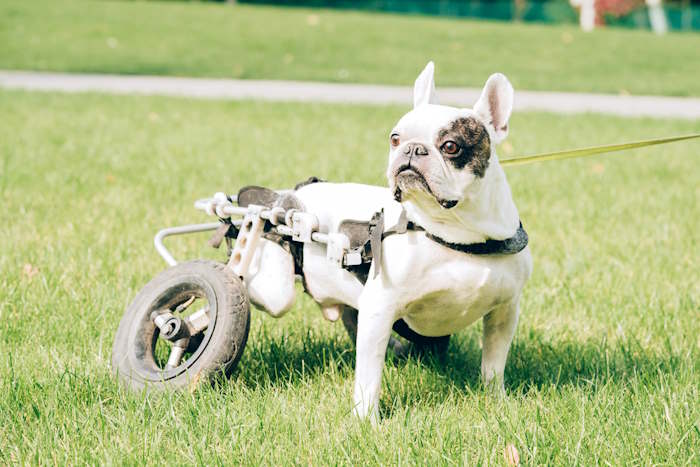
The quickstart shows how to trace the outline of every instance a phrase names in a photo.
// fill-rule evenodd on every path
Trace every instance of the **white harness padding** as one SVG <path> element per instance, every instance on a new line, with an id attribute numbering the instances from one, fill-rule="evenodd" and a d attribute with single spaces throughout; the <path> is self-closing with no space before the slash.
<path id="1" fill-rule="evenodd" d="M 293 241 L 275 232 L 271 223 L 267 221 L 265 225 L 265 231 L 249 267 L 248 275 L 245 280 L 250 299 L 256 305 L 264 309 L 272 316 L 279 317 L 293 307 L 296 297 L 295 276 L 301 274 L 303 278 L 302 262 L 303 254 L 303 245 Z M 304 210 L 303 203 L 291 193 L 280 194 L 270 189 L 256 186 L 248 186 L 240 190 L 237 199 L 239 206 L 244 207 L 251 205 L 265 206 L 269 208 L 279 207 L 284 212 L 291 209 Z"/>

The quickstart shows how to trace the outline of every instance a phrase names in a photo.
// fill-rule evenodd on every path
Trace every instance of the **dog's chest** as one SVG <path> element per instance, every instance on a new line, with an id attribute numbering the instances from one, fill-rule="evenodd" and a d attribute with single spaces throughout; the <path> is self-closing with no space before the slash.
<path id="1" fill-rule="evenodd" d="M 411 242 L 410 236 L 404 245 L 389 246 L 386 261 L 394 292 L 401 305 L 400 315 L 414 331 L 427 336 L 438 336 L 451 334 L 471 324 L 499 305 L 513 299 L 520 289 L 519 267 L 516 255 L 494 257 L 469 255 L 451 250 L 425 238 L 422 234 L 408 234 L 416 239 Z M 397 255 L 400 251 L 404 253 L 402 259 Z"/>
<path id="2" fill-rule="evenodd" d="M 500 288 L 494 282 L 494 272 L 491 268 L 477 266 L 470 268 L 456 268 L 443 274 L 439 271 L 423 280 L 422 284 L 418 285 L 417 289 L 424 289 L 420 296 L 415 296 L 405 305 L 404 319 L 413 330 L 427 336 L 439 336 L 451 334 L 473 323 L 497 305 L 503 298 Z M 454 276 L 463 269 L 464 275 L 458 279 Z"/>

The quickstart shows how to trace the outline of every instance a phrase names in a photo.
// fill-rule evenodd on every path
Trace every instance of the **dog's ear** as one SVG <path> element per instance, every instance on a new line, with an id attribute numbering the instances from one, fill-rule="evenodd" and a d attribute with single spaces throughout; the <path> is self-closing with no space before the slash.
<path id="1" fill-rule="evenodd" d="M 491 124 L 494 130 L 496 139 L 495 143 L 499 143 L 505 139 L 508 133 L 508 123 L 513 105 L 513 97 L 514 93 L 513 88 L 506 76 L 500 73 L 495 73 L 489 77 L 484 87 L 480 97 L 473 109 L 486 123 Z"/>
<path id="2" fill-rule="evenodd" d="M 434 76 L 434 64 L 431 60 L 417 78 L 414 85 L 414 95 L 413 93 L 414 108 L 426 104 L 437 104 L 437 100 L 435 91 Z"/>

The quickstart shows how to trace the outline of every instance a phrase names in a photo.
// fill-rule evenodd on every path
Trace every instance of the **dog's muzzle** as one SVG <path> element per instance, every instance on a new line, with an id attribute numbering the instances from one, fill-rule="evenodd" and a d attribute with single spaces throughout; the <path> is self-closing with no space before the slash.
<path id="1" fill-rule="evenodd" d="M 458 204 L 458 200 L 453 200 L 443 199 L 437 196 L 433 191 L 423 174 L 413 166 L 411 166 L 410 163 L 401 165 L 396 172 L 394 177 L 395 181 L 394 197 L 396 201 L 401 202 L 403 197 L 403 191 L 408 191 L 414 189 L 422 189 L 429 194 L 434 197 L 437 202 L 445 209 L 450 209 L 454 207 Z"/>

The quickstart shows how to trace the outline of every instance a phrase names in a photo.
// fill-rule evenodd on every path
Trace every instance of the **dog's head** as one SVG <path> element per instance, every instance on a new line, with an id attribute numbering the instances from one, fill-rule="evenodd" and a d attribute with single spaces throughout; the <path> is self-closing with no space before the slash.
<path id="1" fill-rule="evenodd" d="M 436 203 L 444 209 L 451 209 L 470 198 L 470 192 L 478 191 L 478 186 L 486 176 L 494 156 L 494 146 L 507 137 L 509 120 L 513 101 L 513 87 L 503 74 L 493 74 L 487 81 L 480 97 L 472 109 L 437 105 L 434 81 L 434 64 L 430 61 L 414 83 L 414 108 L 400 119 L 390 133 L 390 149 L 387 173 L 390 188 L 397 201 L 409 201 L 426 206 Z"/>

